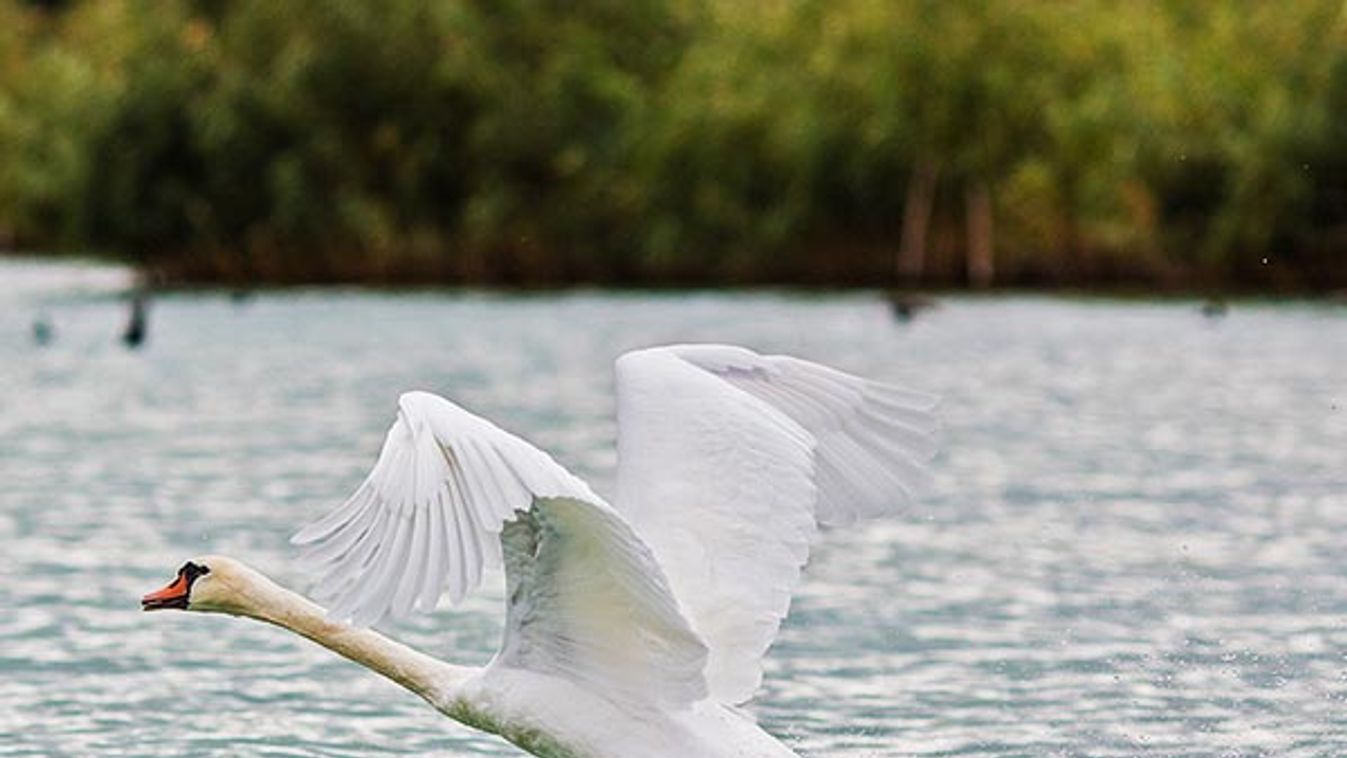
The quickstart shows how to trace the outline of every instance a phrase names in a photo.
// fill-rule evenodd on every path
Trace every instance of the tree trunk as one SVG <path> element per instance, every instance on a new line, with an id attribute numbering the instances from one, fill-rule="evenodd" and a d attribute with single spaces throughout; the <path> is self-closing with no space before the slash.
<path id="1" fill-rule="evenodd" d="M 993 214 L 991 193 L 986 181 L 976 180 L 967 188 L 965 196 L 967 219 L 967 266 L 970 285 L 975 288 L 985 288 L 991 285 L 994 277 Z"/>
<path id="2" fill-rule="evenodd" d="M 1060 233 L 1060 262 L 1056 278 L 1059 282 L 1069 276 L 1071 285 L 1091 281 L 1093 274 L 1093 262 L 1090 250 L 1086 244 L 1080 231 L 1078 205 L 1077 201 L 1078 193 L 1074 172 L 1068 172 L 1058 180 L 1061 210 Z"/>
<path id="3" fill-rule="evenodd" d="M 897 271 L 900 282 L 904 284 L 916 284 L 923 276 L 927 240 L 939 171 L 939 165 L 931 159 L 923 157 L 918 160 L 908 187 L 904 210 L 900 248 L 897 259 Z"/>

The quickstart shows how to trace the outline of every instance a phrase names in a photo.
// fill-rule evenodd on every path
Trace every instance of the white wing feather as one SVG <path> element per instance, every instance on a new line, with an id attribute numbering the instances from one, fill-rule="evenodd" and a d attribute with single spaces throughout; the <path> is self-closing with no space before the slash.
<path id="1" fill-rule="evenodd" d="M 501 564 L 503 533 L 514 547 L 505 566 L 511 591 L 505 640 L 495 665 L 516 666 L 572 679 L 639 702 L 686 703 L 706 696 L 702 673 L 707 651 L 681 614 L 664 577 L 648 549 L 616 511 L 541 450 L 437 396 L 416 391 L 400 397 L 398 414 L 372 472 L 347 502 L 291 539 L 305 548 L 303 560 L 321 574 L 315 593 L 334 602 L 330 614 L 362 626 L 414 610 L 431 611 L 444 590 L 456 604 L 479 584 L 484 567 Z M 521 539 L 532 547 L 520 552 Z"/>
<path id="2" fill-rule="evenodd" d="M 735 346 L 687 345 L 637 351 L 623 356 L 617 363 L 619 434 L 619 505 L 660 562 L 679 601 L 710 650 L 706 673 L 711 696 L 724 704 L 750 700 L 761 681 L 761 661 L 786 614 L 818 524 L 837 525 L 896 511 L 909 502 L 926 480 L 924 465 L 935 453 L 936 398 L 863 379 L 791 357 L 760 355 Z"/>
<path id="3" fill-rule="evenodd" d="M 679 705 L 706 698 L 707 690 L 703 674 L 708 651 L 687 623 L 648 551 L 621 518 L 573 498 L 539 500 L 531 513 L 507 525 L 504 536 L 509 597 L 505 640 L 495 664 L 554 674 L 585 685 L 593 691 L 626 702 L 650 702 Z"/>

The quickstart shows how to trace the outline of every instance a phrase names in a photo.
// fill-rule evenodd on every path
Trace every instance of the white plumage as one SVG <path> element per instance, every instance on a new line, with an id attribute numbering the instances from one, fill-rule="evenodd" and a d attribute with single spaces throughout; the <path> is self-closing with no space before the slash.
<path id="1" fill-rule="evenodd" d="M 934 398 L 867 381 L 791 357 L 762 356 L 737 346 L 691 345 L 636 351 L 618 360 L 619 502 L 640 535 L 650 544 L 696 628 L 710 648 L 707 676 L 712 695 L 722 703 L 739 703 L 750 699 L 761 681 L 761 660 L 783 620 L 819 524 L 838 525 L 899 510 L 925 481 L 924 463 L 934 454 Z"/>
<path id="2" fill-rule="evenodd" d="M 934 397 L 865 380 L 803 360 L 717 345 L 682 345 L 631 352 L 617 361 L 619 461 L 617 509 L 534 446 L 439 397 L 423 392 L 406 393 L 370 476 L 344 505 L 294 536 L 308 564 L 321 574 L 317 593 L 334 601 L 330 613 L 362 625 L 434 606 L 443 592 L 455 604 L 479 584 L 484 568 L 504 564 L 508 591 L 506 632 L 501 650 L 474 686 L 485 707 L 514 715 L 543 707 L 527 689 L 556 686 L 584 694 L 569 713 L 551 704 L 528 724 L 576 755 L 677 755 L 697 744 L 698 755 L 785 756 L 792 754 L 729 707 L 751 698 L 761 682 L 761 661 L 781 625 L 820 524 L 837 525 L 900 511 L 926 481 L 925 464 L 935 452 Z M 655 745 L 649 725 L 679 724 L 666 734 L 707 733 Z M 595 701 L 611 710 L 598 725 Z"/>

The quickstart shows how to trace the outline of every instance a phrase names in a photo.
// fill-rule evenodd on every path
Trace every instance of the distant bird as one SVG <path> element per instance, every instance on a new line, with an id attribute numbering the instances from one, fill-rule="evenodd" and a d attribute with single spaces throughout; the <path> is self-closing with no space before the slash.
<path id="1" fill-rule="evenodd" d="M 229 296 L 230 301 L 236 305 L 241 306 L 251 301 L 256 293 L 252 289 L 242 287 L 231 289 Z"/>
<path id="2" fill-rule="evenodd" d="M 1212 297 L 1204 301 L 1201 307 L 1201 313 L 1208 318 L 1214 319 L 1222 317 L 1228 314 L 1229 310 L 1229 304 L 1224 298 L 1218 297 Z"/>
<path id="3" fill-rule="evenodd" d="M 938 302 L 932 298 L 916 294 L 898 292 L 889 294 L 887 298 L 893 314 L 896 319 L 905 322 L 912 320 L 922 311 L 932 309 L 938 306 Z"/>
<path id="4" fill-rule="evenodd" d="M 35 344 L 39 346 L 45 346 L 50 344 L 55 338 L 55 327 L 49 318 L 44 314 L 38 316 L 34 321 L 32 325 L 32 335 Z"/>
<path id="5" fill-rule="evenodd" d="M 534 446 L 441 397 L 423 392 L 406 393 L 372 471 L 347 502 L 291 538 L 322 577 L 315 592 L 334 601 L 327 611 L 233 559 L 209 555 L 186 562 L 170 585 L 141 599 L 144 610 L 174 608 L 251 617 L 289 629 L 407 687 L 450 718 L 497 735 L 538 756 L 586 758 L 799 758 L 735 706 L 753 698 L 762 678 L 762 659 L 778 630 L 820 527 L 895 513 L 911 502 L 935 448 L 935 398 L 790 357 L 766 356 L 728 345 L 681 345 L 630 352 L 616 362 L 620 462 L 616 508 Z M 453 665 L 422 654 L 365 627 L 390 615 L 433 610 L 444 590 L 455 605 L 479 584 L 484 568 L 503 564 L 506 578 L 506 627 L 501 649 L 484 669 Z"/>
<path id="6" fill-rule="evenodd" d="M 147 337 L 148 326 L 147 299 L 144 294 L 138 293 L 131 299 L 131 308 L 127 325 L 121 340 L 131 349 L 139 348 L 144 342 Z"/>

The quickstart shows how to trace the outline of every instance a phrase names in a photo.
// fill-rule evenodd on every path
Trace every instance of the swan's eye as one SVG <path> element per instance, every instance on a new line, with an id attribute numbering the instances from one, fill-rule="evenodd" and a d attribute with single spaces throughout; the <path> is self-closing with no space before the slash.
<path id="1" fill-rule="evenodd" d="M 193 581 L 198 577 L 210 573 L 210 569 L 206 566 L 193 563 L 189 560 L 179 571 L 179 576 L 186 576 L 189 582 Z"/>

